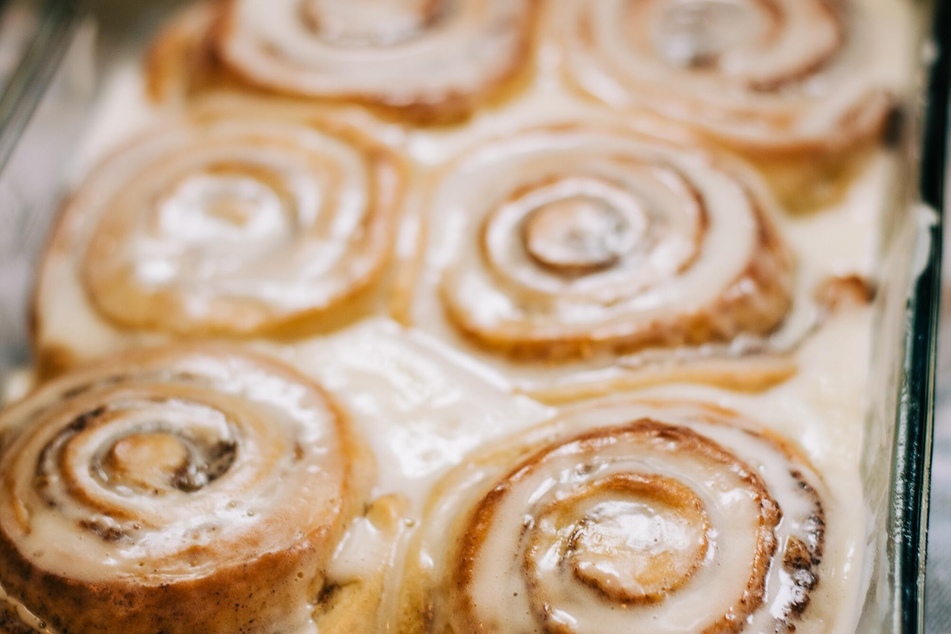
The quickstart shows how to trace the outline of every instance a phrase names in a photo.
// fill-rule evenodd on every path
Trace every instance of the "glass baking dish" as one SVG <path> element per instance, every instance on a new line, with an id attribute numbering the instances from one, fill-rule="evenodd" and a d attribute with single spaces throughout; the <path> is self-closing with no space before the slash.
<path id="1" fill-rule="evenodd" d="M 864 462 L 866 494 L 875 524 L 867 529 L 874 556 L 867 570 L 867 588 L 858 632 L 923 632 L 923 607 L 938 308 L 940 293 L 941 225 L 945 171 L 949 57 L 944 45 L 951 47 L 951 8 L 945 1 L 920 5 L 924 33 L 934 33 L 933 39 L 922 42 L 919 93 L 907 101 L 896 151 L 904 154 L 904 189 L 895 193 L 882 235 L 889 236 L 882 248 L 882 285 L 877 301 L 877 331 Z M 149 35 L 178 2 L 100 3 L 95 17 L 75 2 L 64 0 L 34 1 L 0 0 L 0 291 L 0 384 L 14 385 L 29 364 L 28 309 L 33 271 L 58 203 L 68 182 L 72 146 L 89 122 L 93 104 L 119 63 L 140 56 Z"/>

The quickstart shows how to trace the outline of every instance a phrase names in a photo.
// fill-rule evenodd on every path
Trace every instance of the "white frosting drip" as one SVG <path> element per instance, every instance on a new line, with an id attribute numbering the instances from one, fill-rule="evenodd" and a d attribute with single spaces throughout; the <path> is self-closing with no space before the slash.
<path id="1" fill-rule="evenodd" d="M 394 537 L 384 528 L 379 527 L 366 517 L 360 517 L 355 520 L 337 547 L 328 575 L 335 583 L 344 584 L 360 581 L 369 577 L 379 568 L 381 562 L 389 562 Z"/>
<path id="2" fill-rule="evenodd" d="M 5 602 L 15 610 L 22 624 L 40 634 L 57 634 L 57 632 L 49 627 L 44 621 L 31 612 L 21 603 L 14 598 L 9 596 L 0 586 L 0 601 Z"/>

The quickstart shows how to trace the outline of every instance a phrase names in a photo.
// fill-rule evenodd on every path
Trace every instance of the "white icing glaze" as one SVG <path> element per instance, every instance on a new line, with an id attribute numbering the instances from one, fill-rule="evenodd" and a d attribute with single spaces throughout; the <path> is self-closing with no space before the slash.
<path id="1" fill-rule="evenodd" d="M 411 500 L 417 512 L 434 481 L 478 446 L 525 428 L 549 416 L 553 411 L 525 397 L 513 396 L 504 381 L 420 333 L 409 331 L 387 319 L 372 319 L 327 338 L 315 339 L 284 350 L 282 356 L 325 386 L 345 405 L 360 430 L 375 451 L 380 472 L 375 495 L 398 493 Z"/>
<path id="2" fill-rule="evenodd" d="M 691 583 L 692 591 L 678 591 L 662 602 L 664 606 L 633 611 L 600 608 L 589 590 L 571 583 L 570 575 L 560 571 L 557 554 L 545 551 L 537 555 L 537 588 L 527 587 L 519 571 L 524 556 L 519 543 L 527 509 L 558 497 L 560 489 L 571 490 L 590 476 L 573 473 L 575 462 L 571 455 L 517 485 L 498 512 L 492 530 L 474 567 L 472 596 L 480 614 L 497 631 L 530 631 L 536 618 L 524 608 L 529 593 L 536 592 L 553 605 L 552 621 L 570 626 L 579 632 L 612 631 L 649 627 L 656 632 L 695 632 L 712 615 L 725 613 L 729 608 L 730 592 L 709 592 L 713 583 L 721 587 L 743 588 L 756 545 L 751 527 L 759 520 L 759 509 L 755 497 L 744 491 L 742 480 L 732 473 L 728 477 L 714 476 L 709 463 L 691 461 L 692 456 L 673 464 L 652 461 L 639 453 L 640 446 L 620 444 L 601 448 L 589 463 L 598 478 L 609 478 L 642 462 L 654 474 L 691 483 L 713 529 L 706 530 L 709 540 L 701 558 L 708 566 Z M 619 518 L 641 519 L 641 524 L 648 518 L 632 509 L 617 509 Z M 534 516 L 536 531 L 558 533 L 560 529 Z M 601 565 L 604 574 L 620 575 L 624 567 L 607 562 Z M 649 538 L 650 530 L 643 526 L 630 526 L 630 534 Z M 658 535 L 653 540 L 675 549 L 670 535 Z M 630 544 L 631 550 L 647 550 L 644 546 Z M 587 509 L 587 516 L 598 514 L 598 508 Z M 618 548 L 617 556 L 624 555 L 624 548 Z"/>
<path id="3" fill-rule="evenodd" d="M 388 561 L 392 544 L 392 536 L 365 517 L 355 519 L 337 548 L 328 576 L 337 583 L 344 584 L 362 580 L 372 575 L 382 561 Z"/>
<path id="4" fill-rule="evenodd" d="M 875 222 L 871 221 L 881 204 L 880 192 L 891 187 L 894 169 L 889 158 L 879 157 L 863 173 L 843 201 L 822 213 L 795 218 L 773 217 L 797 256 L 797 300 L 785 324 L 788 334 L 779 336 L 780 347 L 797 339 L 815 317 L 811 303 L 798 300 L 811 294 L 817 282 L 829 274 L 855 273 L 868 274 L 875 259 Z M 488 138 L 503 138 L 512 130 L 580 119 L 617 125 L 619 120 L 595 105 L 584 102 L 565 89 L 560 79 L 560 57 L 553 42 L 543 39 L 538 57 L 538 70 L 531 85 L 502 109 L 486 109 L 476 115 L 466 126 L 415 130 L 377 121 L 363 113 L 344 107 L 339 116 L 402 147 L 424 165 L 439 165 L 484 142 Z M 81 175 L 121 139 L 153 125 L 160 112 L 146 103 L 141 77 L 124 67 L 110 80 L 102 105 L 78 155 L 74 173 Z M 83 291 L 75 285 L 68 285 L 46 292 L 41 288 L 40 302 L 50 307 L 42 313 L 51 342 L 76 351 L 81 358 L 96 356 L 125 346 L 128 334 L 104 319 L 89 303 Z M 431 290 L 439 281 L 432 269 L 425 271 L 414 307 L 416 321 L 490 366 L 498 360 L 464 343 L 442 318 L 442 308 Z M 417 248 L 418 217 L 403 218 L 397 249 L 402 258 L 411 258 Z M 681 138 L 681 132 L 656 119 L 639 119 L 627 122 L 646 133 Z M 539 383 L 558 385 L 556 376 L 539 368 L 524 367 L 524 384 L 530 387 Z M 908 67 L 905 55 L 888 60 L 890 77 Z M 611 377 L 612 371 L 591 373 L 592 381 Z M 889 12 L 896 11 L 893 0 L 869 0 L 875 3 L 885 3 Z M 140 335 L 143 342 L 156 341 L 156 335 Z M 69 274 L 65 271 L 52 273 L 57 276 Z"/>

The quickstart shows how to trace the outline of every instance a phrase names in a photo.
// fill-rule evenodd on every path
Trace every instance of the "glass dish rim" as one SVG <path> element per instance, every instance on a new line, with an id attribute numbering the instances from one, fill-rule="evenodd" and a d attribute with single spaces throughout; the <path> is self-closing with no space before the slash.
<path id="1" fill-rule="evenodd" d="M 895 617 L 903 632 L 922 632 L 924 628 L 925 583 L 937 358 L 937 342 L 940 318 L 942 243 L 949 128 L 951 59 L 951 4 L 942 0 L 927 2 L 925 14 L 930 20 L 931 59 L 927 69 L 921 130 L 917 189 L 920 202 L 930 208 L 934 219 L 929 228 L 929 249 L 924 267 L 912 286 L 905 323 L 905 352 L 893 443 L 891 492 L 893 496 L 888 521 L 890 536 L 894 549 L 889 563 L 893 580 Z"/>

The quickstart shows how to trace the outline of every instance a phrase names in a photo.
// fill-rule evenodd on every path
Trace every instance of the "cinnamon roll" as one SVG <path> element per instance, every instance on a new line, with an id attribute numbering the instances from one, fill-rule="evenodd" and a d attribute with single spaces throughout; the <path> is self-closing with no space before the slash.
<path id="1" fill-rule="evenodd" d="M 228 0 L 182 17 L 161 37 L 150 58 L 150 82 L 153 96 L 162 97 L 177 85 L 219 84 L 230 76 L 249 87 L 296 97 L 360 103 L 383 109 L 416 123 L 436 123 L 458 120 L 492 99 L 529 70 L 538 4 L 536 0 L 406 0 L 399 2 L 329 2 L 325 0 Z"/>
<path id="2" fill-rule="evenodd" d="M 529 433 L 475 455 L 443 481 L 433 497 L 409 555 L 399 631 L 452 633 L 479 632 L 736 632 L 827 631 L 820 613 L 814 621 L 811 600 L 822 580 L 826 514 L 825 485 L 795 448 L 729 411 L 700 403 L 617 400 L 584 405 Z"/>
<path id="3" fill-rule="evenodd" d="M 224 347 L 203 346 L 137 351 L 48 384 L 0 416 L 0 578 L 4 591 L 57 632 L 290 632 L 308 622 L 337 542 L 360 503 L 366 463 L 341 412 L 318 387 L 294 371 L 272 361 Z"/>
<path id="4" fill-rule="evenodd" d="M 673 0 L 585 2 L 576 0 L 560 4 L 566 68 L 573 85 L 617 108 L 644 108 L 687 124 L 718 142 L 755 156 L 769 172 L 786 200 L 798 208 L 830 200 L 844 174 L 853 171 L 847 159 L 866 152 L 854 152 L 880 139 L 896 102 L 892 94 L 901 89 L 891 56 L 904 54 L 876 35 L 881 29 L 862 0 Z"/>
<path id="5" fill-rule="evenodd" d="M 781 326 L 792 304 L 794 263 L 767 214 L 768 201 L 742 170 L 725 159 L 621 130 L 576 124 L 529 130 L 483 145 L 442 174 L 426 207 L 432 243 L 424 255 L 418 288 L 407 318 L 425 329 L 437 329 L 442 322 L 478 348 L 521 365 L 586 361 L 613 363 L 620 356 L 652 349 L 669 350 L 732 342 L 743 337 L 764 337 Z M 427 293 L 437 300 L 441 310 L 430 308 Z"/>
<path id="6" fill-rule="evenodd" d="M 37 346 L 41 365 L 57 369 L 146 337 L 286 337 L 323 331 L 367 313 L 381 288 L 404 179 L 401 160 L 383 145 L 330 120 L 274 119 L 258 111 L 243 117 L 230 111 L 226 116 L 206 116 L 139 138 L 103 162 L 68 201 L 46 253 L 39 278 L 35 309 Z"/>

